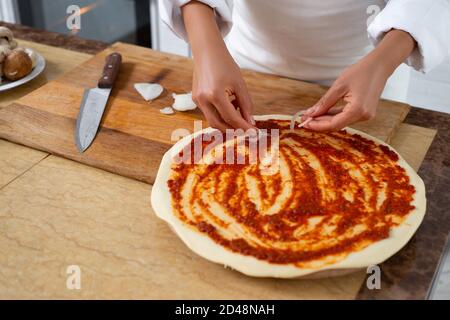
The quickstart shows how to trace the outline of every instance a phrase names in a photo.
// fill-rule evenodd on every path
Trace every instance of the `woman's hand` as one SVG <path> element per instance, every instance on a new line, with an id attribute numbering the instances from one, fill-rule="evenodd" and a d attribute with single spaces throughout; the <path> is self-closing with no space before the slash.
<path id="1" fill-rule="evenodd" d="M 224 43 L 215 19 L 213 10 L 209 6 L 193 1 L 185 5 L 182 10 L 186 28 L 188 33 L 194 56 L 193 95 L 194 102 L 199 106 L 211 126 L 224 131 L 229 128 L 248 130 L 254 128 L 252 115 L 253 105 L 239 68 L 229 53 Z"/>
<path id="2" fill-rule="evenodd" d="M 253 120 L 252 116 L 253 106 L 248 92 L 239 68 L 227 51 L 221 50 L 214 52 L 204 52 L 201 56 L 196 58 L 195 62 L 193 80 L 193 98 L 196 103 L 201 109 L 210 125 L 223 131 L 228 128 L 232 128 L 236 129 L 241 128 L 246 130 L 252 128 Z"/>
<path id="3" fill-rule="evenodd" d="M 377 106 L 387 80 L 395 70 L 411 53 L 415 45 L 413 38 L 408 33 L 398 30 L 394 30 L 389 32 L 375 50 L 361 60 L 356 64 L 351 66 L 345 70 L 333 84 L 324 96 L 312 107 L 303 113 L 302 120 L 313 118 L 305 127 L 313 130 L 324 131 L 340 130 L 346 126 L 356 122 L 369 120 L 375 117 Z M 344 103 L 343 107 L 336 105 L 341 99 Z"/>
<path id="4" fill-rule="evenodd" d="M 388 77 L 378 66 L 375 62 L 369 61 L 363 59 L 358 63 L 347 68 L 333 84 L 326 94 L 311 108 L 306 111 L 302 116 L 302 120 L 313 117 L 311 121 L 305 125 L 306 128 L 319 131 L 323 131 L 340 130 L 348 125 L 356 122 L 369 120 L 375 117 L 376 111 L 380 97 Z M 345 103 L 343 106 L 335 106 L 341 100 Z"/>

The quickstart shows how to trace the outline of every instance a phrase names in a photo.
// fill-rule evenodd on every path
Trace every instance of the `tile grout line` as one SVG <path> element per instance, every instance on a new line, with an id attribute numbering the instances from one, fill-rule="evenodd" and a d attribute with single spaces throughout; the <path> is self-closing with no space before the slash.
<path id="1" fill-rule="evenodd" d="M 8 186 L 21 177 L 30 170 L 32 169 L 43 161 L 48 158 L 51 154 L 47 154 L 47 155 L 35 163 L 20 174 L 15 177 L 8 182 L 4 185 L 0 187 L 0 191 L 1 191 L 6 187 Z"/>

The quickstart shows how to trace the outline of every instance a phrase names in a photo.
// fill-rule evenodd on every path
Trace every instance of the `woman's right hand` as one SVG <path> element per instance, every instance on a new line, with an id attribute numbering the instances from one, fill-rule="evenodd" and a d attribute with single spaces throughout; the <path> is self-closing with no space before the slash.
<path id="1" fill-rule="evenodd" d="M 252 115 L 253 107 L 252 102 L 239 68 L 227 50 L 215 20 L 214 13 L 210 7 L 196 1 L 192 1 L 185 5 L 182 10 L 185 23 L 194 56 L 193 95 L 194 102 L 199 106 L 211 126 L 223 131 L 230 128 L 248 130 L 255 127 Z"/>
<path id="2" fill-rule="evenodd" d="M 252 114 L 253 106 L 247 89 L 239 68 L 227 52 L 217 52 L 213 53 L 205 53 L 200 57 L 196 57 L 193 78 L 193 99 L 202 111 L 211 126 L 224 131 L 229 128 L 239 129 L 240 128 L 245 130 L 253 128 L 253 121 Z"/>

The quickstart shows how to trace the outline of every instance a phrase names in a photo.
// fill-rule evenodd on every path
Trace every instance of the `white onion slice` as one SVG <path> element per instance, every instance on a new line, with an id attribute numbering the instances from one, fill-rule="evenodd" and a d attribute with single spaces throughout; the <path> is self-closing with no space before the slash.
<path id="1" fill-rule="evenodd" d="M 160 96 L 164 89 L 160 84 L 154 83 L 137 83 L 133 85 L 137 91 L 146 101 L 150 101 L 155 99 Z"/>
<path id="2" fill-rule="evenodd" d="M 174 102 L 172 106 L 172 108 L 178 111 L 184 111 L 193 110 L 197 108 L 196 104 L 193 102 L 192 97 L 192 93 L 182 94 L 177 94 L 173 93 L 172 96 L 174 98 Z"/>
<path id="3" fill-rule="evenodd" d="M 166 107 L 162 109 L 160 109 L 160 111 L 161 113 L 166 115 L 170 115 L 175 113 L 172 107 Z"/>
<path id="4" fill-rule="evenodd" d="M 302 128 L 303 127 L 313 120 L 313 118 L 308 118 L 308 119 L 298 125 L 298 128 Z"/>
<path id="5" fill-rule="evenodd" d="M 290 130 L 294 130 L 295 125 L 297 118 L 303 114 L 304 110 L 300 110 L 302 111 L 299 111 L 292 116 L 290 124 Z"/>

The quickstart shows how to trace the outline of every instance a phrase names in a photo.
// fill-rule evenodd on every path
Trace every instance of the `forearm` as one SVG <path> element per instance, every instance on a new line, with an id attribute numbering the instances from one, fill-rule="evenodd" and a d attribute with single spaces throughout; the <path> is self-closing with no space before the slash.
<path id="1" fill-rule="evenodd" d="M 393 29 L 387 33 L 383 39 L 378 45 L 367 57 L 368 61 L 372 61 L 378 64 L 381 71 L 388 77 L 394 72 L 396 68 L 408 58 L 414 50 L 416 43 L 412 36 L 408 33 L 400 30 Z"/>
<path id="2" fill-rule="evenodd" d="M 211 53 L 219 55 L 224 53 L 228 53 L 226 46 L 223 40 L 217 24 L 215 18 L 214 12 L 212 8 L 202 3 L 196 1 L 192 1 L 182 7 L 182 13 L 186 29 L 192 49 L 194 57 L 201 59 L 203 55 Z"/>

